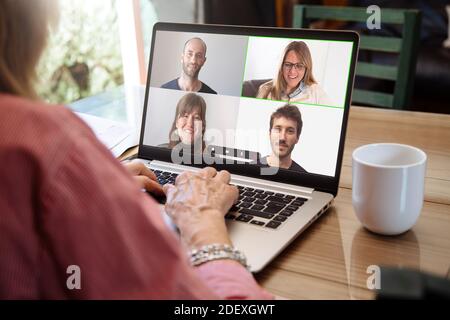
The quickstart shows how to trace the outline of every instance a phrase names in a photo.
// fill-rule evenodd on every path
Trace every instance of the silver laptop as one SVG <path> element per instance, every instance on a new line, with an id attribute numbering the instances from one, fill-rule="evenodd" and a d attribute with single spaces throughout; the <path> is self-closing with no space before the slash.
<path id="1" fill-rule="evenodd" d="M 228 170 L 232 175 L 232 183 L 240 189 L 239 200 L 225 217 L 233 244 L 245 253 L 253 272 L 259 272 L 289 244 L 328 209 L 337 193 L 344 147 L 344 143 L 359 42 L 358 34 L 351 32 L 183 24 L 159 23 L 154 25 L 138 158 L 155 171 L 161 184 L 173 183 L 178 174 L 187 170 L 195 171 L 210 165 L 220 170 Z"/>

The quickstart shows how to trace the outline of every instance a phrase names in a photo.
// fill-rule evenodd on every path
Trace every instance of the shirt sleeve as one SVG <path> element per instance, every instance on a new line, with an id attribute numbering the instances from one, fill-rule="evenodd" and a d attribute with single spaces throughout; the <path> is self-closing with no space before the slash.
<path id="1" fill-rule="evenodd" d="M 259 287 L 251 273 L 248 271 L 237 262 L 230 260 L 218 260 L 206 263 L 197 267 L 197 273 L 200 278 L 220 297 L 224 299 L 246 299 L 257 300 L 274 299 L 274 297 L 263 289 Z"/>
<path id="2" fill-rule="evenodd" d="M 161 216 L 159 206 L 147 195 L 140 191 L 139 187 L 122 166 L 96 139 L 89 129 L 84 129 L 60 150 L 66 155 L 57 163 L 51 164 L 55 167 L 41 189 L 41 211 L 40 220 L 42 240 L 53 264 L 52 269 L 60 279 L 61 293 L 70 298 L 93 299 L 212 299 L 220 298 L 229 299 L 246 299 L 271 298 L 258 285 L 250 274 L 241 266 L 233 261 L 209 262 L 196 269 L 188 264 L 187 258 L 174 234 L 167 228 Z M 81 272 L 81 290 L 68 290 L 66 283 L 67 279 L 67 268 L 73 265 L 77 266 Z M 42 280 L 45 284 L 45 277 L 54 277 L 55 274 L 46 275 L 44 271 Z"/>

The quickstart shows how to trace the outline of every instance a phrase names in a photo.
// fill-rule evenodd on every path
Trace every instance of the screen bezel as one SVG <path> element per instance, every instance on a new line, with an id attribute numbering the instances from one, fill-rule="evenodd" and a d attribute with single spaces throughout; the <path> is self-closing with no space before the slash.
<path id="1" fill-rule="evenodd" d="M 334 177 L 310 173 L 305 174 L 295 172 L 288 170 L 280 169 L 276 175 L 270 176 L 260 176 L 260 168 L 256 165 L 228 164 L 219 165 L 217 164 L 211 165 L 218 170 L 227 170 L 231 173 L 255 178 L 268 179 L 279 182 L 313 188 L 313 189 L 337 195 L 343 157 L 346 132 L 355 73 L 355 68 L 357 59 L 359 44 L 359 36 L 356 32 L 350 31 L 342 31 L 322 30 L 275 28 L 219 25 L 171 23 L 159 22 L 154 25 L 151 46 L 142 122 L 139 146 L 138 157 L 143 159 L 152 160 L 157 160 L 171 163 L 171 150 L 164 148 L 153 146 L 143 145 L 151 77 L 151 68 L 153 64 L 153 56 L 156 36 L 156 32 L 161 31 L 166 31 L 219 34 L 223 35 L 279 37 L 280 38 L 322 40 L 347 41 L 353 43 L 353 49 L 351 55 L 350 69 L 347 81 L 347 89 L 341 131 L 340 140 Z M 207 165 L 194 165 L 201 168 Z"/>

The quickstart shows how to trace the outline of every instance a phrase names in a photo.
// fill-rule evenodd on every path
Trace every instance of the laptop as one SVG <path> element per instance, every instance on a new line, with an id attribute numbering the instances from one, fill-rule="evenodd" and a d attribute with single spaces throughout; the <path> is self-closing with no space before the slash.
<path id="1" fill-rule="evenodd" d="M 355 32 L 212 25 L 157 23 L 153 31 L 138 158 L 156 173 L 161 184 L 174 183 L 176 176 L 185 171 L 197 171 L 206 166 L 212 166 L 219 170 L 228 170 L 231 174 L 231 183 L 239 188 L 239 200 L 225 217 L 231 240 L 246 256 L 252 272 L 259 272 L 291 242 L 328 210 L 337 194 L 344 148 L 344 144 L 359 43 L 359 37 Z"/>

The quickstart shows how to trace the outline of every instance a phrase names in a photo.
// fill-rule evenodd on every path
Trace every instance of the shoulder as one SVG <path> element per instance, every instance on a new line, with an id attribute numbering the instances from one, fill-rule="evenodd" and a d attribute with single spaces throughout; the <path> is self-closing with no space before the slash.
<path id="1" fill-rule="evenodd" d="M 294 161 L 292 159 L 292 163 L 289 169 L 290 170 L 302 173 L 308 173 L 304 168 Z"/>
<path id="2" fill-rule="evenodd" d="M 263 98 L 267 97 L 270 91 L 273 87 L 273 80 L 271 80 L 269 81 L 264 83 L 259 86 L 259 88 L 257 96 L 259 98 Z"/>
<path id="3" fill-rule="evenodd" d="M 273 86 L 273 80 L 269 80 L 271 81 L 268 81 L 264 83 L 261 84 L 259 88 L 261 89 L 259 90 L 270 90 Z"/>
<path id="4" fill-rule="evenodd" d="M 328 95 L 321 85 L 317 83 L 316 83 L 310 86 L 310 93 L 313 98 L 314 96 L 314 99 L 315 103 L 327 105 L 331 105 L 334 103 L 333 101 Z"/>
<path id="5" fill-rule="evenodd" d="M 91 132 L 90 130 L 77 115 L 73 111 L 62 105 L 53 105 L 37 101 L 33 101 L 19 97 L 0 95 L 0 120 L 2 132 L 7 130 L 24 136 L 29 135 L 43 134 L 39 140 L 42 141 L 50 134 L 58 134 L 51 137 L 52 141 L 57 140 L 56 138 L 62 136 L 75 136 L 81 133 Z"/>
<path id="6" fill-rule="evenodd" d="M 173 89 L 180 90 L 180 88 L 178 84 L 178 78 L 175 79 L 170 81 L 162 85 L 161 88 L 169 89 Z"/>
<path id="7" fill-rule="evenodd" d="M 317 83 L 311 84 L 313 85 L 308 86 L 308 91 L 309 89 L 310 94 L 318 98 L 319 99 L 327 98 L 327 95 L 325 91 L 321 85 Z"/>
<path id="8" fill-rule="evenodd" d="M 217 92 L 204 83 L 202 82 L 201 81 L 202 85 L 199 91 L 200 92 L 204 93 L 217 94 Z"/>
<path id="9" fill-rule="evenodd" d="M 12 96 L 0 95 L 0 148 L 7 150 L 9 155 L 16 154 L 25 154 L 42 163 L 52 163 L 54 168 L 58 160 L 62 158 L 66 152 L 70 150 L 71 141 L 76 141 L 82 139 L 94 140 L 95 136 L 91 130 L 84 124 L 84 122 L 65 106 L 51 105 L 42 102 L 38 102 Z"/>
<path id="10" fill-rule="evenodd" d="M 309 90 L 314 91 L 312 92 L 317 92 L 321 93 L 324 92 L 324 91 L 321 85 L 317 83 L 314 83 L 308 86 Z"/>

